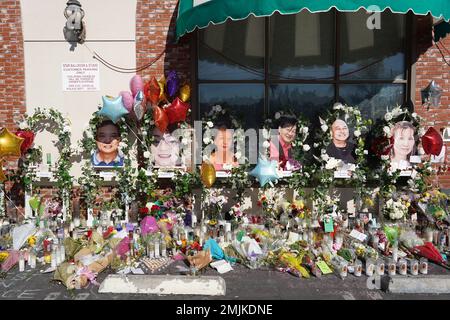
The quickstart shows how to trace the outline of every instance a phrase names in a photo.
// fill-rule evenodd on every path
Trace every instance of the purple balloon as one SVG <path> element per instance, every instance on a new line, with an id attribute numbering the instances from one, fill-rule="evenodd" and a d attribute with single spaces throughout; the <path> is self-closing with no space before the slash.
<path id="1" fill-rule="evenodd" d="M 134 99 L 131 93 L 127 91 L 122 91 L 118 94 L 121 96 L 122 96 L 122 101 L 125 108 L 130 112 L 131 112 L 133 107 L 134 101 Z"/>
<path id="2" fill-rule="evenodd" d="M 176 72 L 177 71 L 170 71 L 167 78 L 166 83 L 167 87 L 167 91 L 170 97 L 174 97 L 177 93 L 179 88 L 179 83 L 180 81 Z"/>
<path id="3" fill-rule="evenodd" d="M 159 229 L 156 219 L 152 216 L 146 216 L 141 222 L 141 232 L 143 236 L 147 235 L 149 233 L 154 233 L 158 231 Z"/>

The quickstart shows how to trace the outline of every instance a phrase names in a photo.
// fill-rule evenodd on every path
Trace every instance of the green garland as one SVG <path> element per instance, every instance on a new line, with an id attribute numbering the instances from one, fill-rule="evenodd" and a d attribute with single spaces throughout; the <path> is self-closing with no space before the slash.
<path id="1" fill-rule="evenodd" d="M 214 145 L 212 130 L 216 122 L 222 117 L 228 117 L 230 120 L 234 131 L 233 138 L 233 144 L 236 145 L 236 151 L 234 155 L 239 164 L 238 166 L 232 167 L 230 169 L 231 174 L 226 182 L 222 181 L 221 185 L 227 185 L 232 188 L 235 192 L 234 200 L 241 205 L 244 199 L 245 190 L 251 187 L 251 182 L 248 178 L 249 165 L 247 157 L 245 155 L 245 149 L 240 142 L 245 141 L 245 136 L 241 121 L 230 111 L 219 105 L 214 105 L 208 113 L 206 113 L 202 119 L 203 135 L 202 146 L 203 150 Z M 204 154 L 203 161 L 209 160 Z"/>
<path id="2" fill-rule="evenodd" d="M 81 193 L 87 206 L 95 209 L 97 197 L 100 191 L 102 180 L 99 174 L 93 167 L 91 162 L 91 158 L 97 147 L 95 139 L 96 130 L 98 126 L 104 119 L 97 111 L 92 116 L 87 127 L 84 132 L 82 139 L 78 142 L 82 152 L 81 156 L 85 159 L 82 169 L 82 175 L 78 180 L 81 189 Z M 120 152 L 125 155 L 124 166 L 120 168 L 110 168 L 117 172 L 119 192 L 122 199 L 123 203 L 130 202 L 133 198 L 132 188 L 134 179 L 133 174 L 134 170 L 131 165 L 130 153 L 131 145 L 128 137 L 129 133 L 129 129 L 127 124 L 124 119 L 118 124 L 121 138 L 119 145 Z"/>
<path id="3" fill-rule="evenodd" d="M 303 117 L 297 114 L 292 110 L 281 110 L 276 112 L 273 116 L 265 121 L 264 126 L 264 130 L 263 136 L 267 141 L 262 144 L 266 148 L 265 153 L 266 156 L 270 156 L 270 141 L 269 143 L 270 135 L 270 130 L 274 128 L 275 123 L 281 116 L 292 116 L 297 118 L 296 129 L 296 137 L 292 144 L 292 152 L 293 158 L 301 164 L 301 169 L 293 171 L 291 177 L 283 179 L 289 183 L 289 187 L 297 191 L 301 197 L 305 196 L 304 188 L 310 185 L 311 171 L 311 166 L 308 165 L 307 156 L 307 152 L 311 150 L 310 146 L 307 142 L 309 135 L 308 121 Z"/>
<path id="4" fill-rule="evenodd" d="M 353 185 L 356 189 L 357 203 L 362 207 L 362 201 L 370 192 L 366 185 L 368 171 L 367 162 L 365 156 L 369 153 L 365 148 L 365 144 L 363 136 L 367 131 L 368 127 L 371 123 L 371 120 L 363 120 L 360 109 L 338 103 L 334 105 L 332 110 L 327 112 L 326 117 L 320 119 L 320 127 L 316 134 L 316 142 L 313 146 L 319 150 L 319 156 L 314 156 L 317 161 L 314 171 L 317 182 L 317 186 L 314 187 L 313 198 L 316 204 L 318 210 L 322 213 L 329 212 L 332 205 L 336 205 L 337 196 L 333 198 L 329 196 L 330 188 L 337 186 Z M 327 155 L 326 150 L 327 146 L 332 142 L 331 129 L 332 124 L 337 119 L 341 119 L 354 129 L 353 133 L 356 140 L 355 152 L 356 156 L 355 163 L 355 170 L 350 179 L 338 182 L 334 177 L 334 173 L 339 161 Z"/>
<path id="5" fill-rule="evenodd" d="M 61 199 L 67 211 L 67 218 L 70 219 L 70 197 L 74 179 L 70 174 L 70 169 L 72 165 L 71 158 L 73 154 L 71 147 L 71 126 L 70 121 L 66 118 L 57 110 L 53 108 L 37 108 L 31 117 L 25 114 L 25 120 L 19 123 L 20 130 L 29 130 L 36 134 L 41 131 L 46 130 L 57 135 L 58 138 L 55 144 L 59 151 L 59 157 L 56 165 L 55 178 L 58 190 L 58 195 Z M 19 164 L 19 173 L 15 178 L 22 181 L 25 191 L 29 192 L 36 177 L 35 172 L 29 168 L 32 164 L 40 162 L 42 158 L 42 149 L 40 146 L 31 148 L 26 152 Z"/>

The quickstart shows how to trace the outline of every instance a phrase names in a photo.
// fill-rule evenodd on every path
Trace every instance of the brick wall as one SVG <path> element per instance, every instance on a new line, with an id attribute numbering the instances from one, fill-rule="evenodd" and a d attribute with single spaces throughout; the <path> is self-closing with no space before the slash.
<path id="1" fill-rule="evenodd" d="M 26 110 L 25 103 L 25 88 L 24 65 L 24 54 L 22 30 L 20 1 L 2 0 L 0 8 L 0 127 L 6 127 L 12 131 L 16 129 L 15 123 Z M 9 167 L 14 166 L 14 159 L 8 159 L 7 163 L 3 167 Z"/>
<path id="2" fill-rule="evenodd" d="M 163 55 L 155 64 L 139 73 L 145 80 L 149 80 L 153 76 L 158 79 L 172 70 L 176 70 L 181 79 L 182 83 L 186 81 L 189 82 L 191 62 L 190 51 L 190 35 L 184 37 L 177 43 L 175 43 L 175 33 L 176 19 L 178 8 L 178 0 L 155 0 L 153 1 L 137 0 L 136 23 L 136 61 L 137 66 L 142 66 L 147 64 L 153 60 L 163 51 Z"/>
<path id="3" fill-rule="evenodd" d="M 416 34 L 417 48 L 416 73 L 415 110 L 420 115 L 425 118 L 427 127 L 432 126 L 438 131 L 450 125 L 450 66 L 446 64 L 441 54 L 432 41 L 432 19 L 428 17 L 417 17 L 417 30 Z M 441 100 L 441 104 L 438 108 L 430 107 L 429 111 L 425 106 L 422 106 L 421 93 L 421 89 L 425 88 L 429 84 L 431 80 L 435 80 L 438 85 L 444 90 Z M 450 51 L 450 35 L 440 41 L 439 45 L 446 59 L 450 64 L 450 52 L 446 52 L 442 45 Z M 450 188 L 450 173 L 439 175 L 439 185 L 443 188 Z M 450 143 L 446 143 L 446 157 L 448 163 L 450 159 Z"/>

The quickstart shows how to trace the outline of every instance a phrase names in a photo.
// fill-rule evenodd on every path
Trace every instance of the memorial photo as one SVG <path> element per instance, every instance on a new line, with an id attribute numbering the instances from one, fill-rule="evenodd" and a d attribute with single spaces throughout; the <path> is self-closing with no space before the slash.
<path id="1" fill-rule="evenodd" d="M 350 131 L 346 122 L 340 119 L 336 119 L 333 123 L 331 127 L 332 141 L 328 146 L 326 150 L 327 154 L 331 157 L 342 160 L 344 163 L 349 164 L 347 163 L 354 164 L 355 162 L 355 156 L 354 152 L 355 148 L 355 144 L 350 141 Z"/>
<path id="2" fill-rule="evenodd" d="M 124 163 L 124 156 L 119 150 L 120 136 L 120 132 L 119 127 L 110 120 L 105 120 L 98 125 L 95 137 L 97 148 L 92 155 L 91 162 L 94 167 L 98 168 L 107 167 L 105 168 L 114 167 L 123 167 Z"/>

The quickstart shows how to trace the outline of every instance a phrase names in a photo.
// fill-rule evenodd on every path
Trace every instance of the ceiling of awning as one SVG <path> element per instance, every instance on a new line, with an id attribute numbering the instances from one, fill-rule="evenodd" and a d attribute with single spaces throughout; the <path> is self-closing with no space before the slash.
<path id="1" fill-rule="evenodd" d="M 374 12 L 383 11 L 388 9 L 395 13 L 403 13 L 412 12 L 417 15 L 425 15 L 430 14 L 434 17 L 446 20 L 450 20 L 450 0 L 432 0 L 428 1 L 422 0 L 180 0 L 176 29 L 177 40 L 184 35 L 197 29 L 205 28 L 210 24 L 219 24 L 229 20 L 241 20 L 246 19 L 250 14 L 259 17 L 270 16 L 276 12 L 283 14 L 295 14 L 305 9 L 313 13 L 330 11 L 333 8 L 345 12 L 356 12 L 362 8 Z"/>

